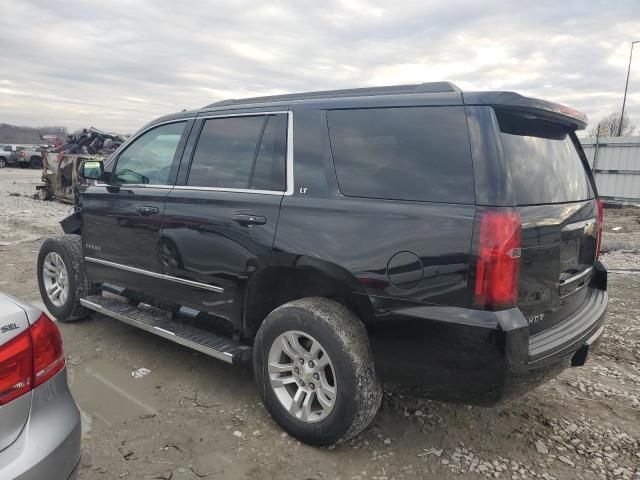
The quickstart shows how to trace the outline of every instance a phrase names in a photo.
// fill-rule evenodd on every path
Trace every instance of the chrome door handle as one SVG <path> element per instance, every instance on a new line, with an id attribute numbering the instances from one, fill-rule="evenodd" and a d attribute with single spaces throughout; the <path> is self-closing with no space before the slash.
<path id="1" fill-rule="evenodd" d="M 140 216 L 150 216 L 159 213 L 159 209 L 156 207 L 146 206 L 142 206 L 140 207 L 136 207 L 136 210 Z"/>
<path id="2" fill-rule="evenodd" d="M 241 214 L 233 216 L 233 220 L 243 226 L 258 225 L 262 225 L 266 224 L 266 218 L 261 216 Z"/>

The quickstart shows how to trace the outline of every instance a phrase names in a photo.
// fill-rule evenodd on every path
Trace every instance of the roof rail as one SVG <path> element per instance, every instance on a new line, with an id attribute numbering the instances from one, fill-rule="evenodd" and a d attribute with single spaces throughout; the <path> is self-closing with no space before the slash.
<path id="1" fill-rule="evenodd" d="M 263 103 L 267 103 L 284 101 L 305 100 L 341 97 L 352 97 L 382 95 L 427 93 L 441 93 L 460 92 L 461 90 L 454 84 L 450 82 L 430 82 L 421 84 L 375 87 L 309 92 L 247 98 L 241 99 L 229 99 L 220 101 L 206 106 L 205 108 L 244 104 Z"/>

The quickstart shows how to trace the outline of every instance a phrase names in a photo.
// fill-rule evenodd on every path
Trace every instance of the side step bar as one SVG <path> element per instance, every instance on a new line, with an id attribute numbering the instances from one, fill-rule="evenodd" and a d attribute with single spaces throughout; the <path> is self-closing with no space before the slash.
<path id="1" fill-rule="evenodd" d="M 251 357 L 252 351 L 250 347 L 230 339 L 178 321 L 169 319 L 163 311 L 153 308 L 135 307 L 113 298 L 104 297 L 100 295 L 93 295 L 80 300 L 81 305 L 85 307 L 123 322 L 198 351 L 204 354 L 224 361 L 231 364 L 236 364 L 248 361 Z"/>

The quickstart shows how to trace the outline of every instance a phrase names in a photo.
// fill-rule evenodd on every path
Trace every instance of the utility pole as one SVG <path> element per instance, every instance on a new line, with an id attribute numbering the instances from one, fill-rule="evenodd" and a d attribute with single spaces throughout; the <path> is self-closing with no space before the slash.
<path id="1" fill-rule="evenodd" d="M 629 62 L 627 75 L 623 100 L 622 109 L 617 135 L 617 136 L 621 136 L 622 124 L 623 123 L 625 106 L 628 87 L 630 71 L 632 59 L 633 52 L 633 48 L 636 43 L 640 43 L 640 41 L 633 41 L 631 44 L 631 49 Z"/>

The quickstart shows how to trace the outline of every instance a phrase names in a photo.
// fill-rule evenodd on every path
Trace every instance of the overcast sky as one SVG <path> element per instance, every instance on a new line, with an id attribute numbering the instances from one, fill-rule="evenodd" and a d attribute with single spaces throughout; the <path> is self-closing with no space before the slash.
<path id="1" fill-rule="evenodd" d="M 564 103 L 588 114 L 591 126 L 601 116 L 621 108 L 631 40 L 640 40 L 640 0 L 574 1 L 397 1 L 334 0 L 277 2 L 253 1 L 169 1 L 145 0 L 57 1 L 0 0 L 0 122 L 31 126 L 62 125 L 72 129 L 88 126 L 130 133 L 154 117 L 179 110 L 197 108 L 221 99 L 290 92 L 449 80 L 466 90 L 494 89 L 509 90 Z M 640 44 L 636 44 L 626 108 L 634 124 L 640 125 Z"/>

